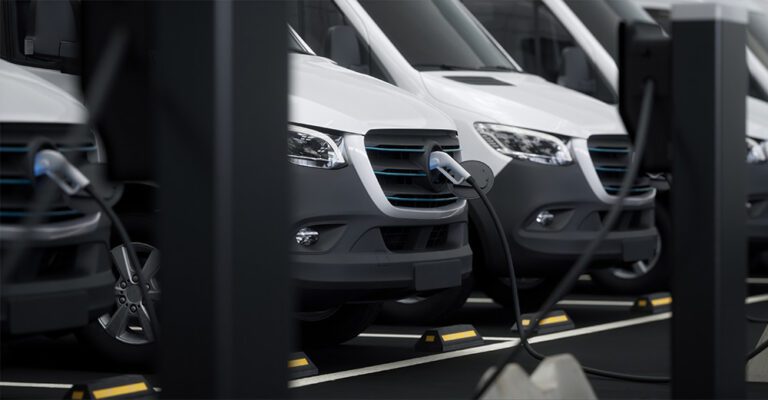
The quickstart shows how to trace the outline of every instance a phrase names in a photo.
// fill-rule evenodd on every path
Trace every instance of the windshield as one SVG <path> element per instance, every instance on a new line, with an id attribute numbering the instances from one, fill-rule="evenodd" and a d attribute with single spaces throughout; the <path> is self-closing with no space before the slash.
<path id="1" fill-rule="evenodd" d="M 359 0 L 361 4 L 372 18 L 412 66 L 420 70 L 488 70 L 519 71 L 516 67 L 487 35 L 461 4 L 452 0 Z"/>
<path id="2" fill-rule="evenodd" d="M 619 26 L 622 21 L 639 21 L 655 24 L 654 20 L 638 5 L 632 0 L 565 0 L 567 4 L 614 59 L 618 60 L 619 46 Z"/>

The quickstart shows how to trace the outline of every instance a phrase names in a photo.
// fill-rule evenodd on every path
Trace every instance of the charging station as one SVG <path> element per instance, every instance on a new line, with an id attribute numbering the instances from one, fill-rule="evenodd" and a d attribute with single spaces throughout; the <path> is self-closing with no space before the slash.
<path id="1" fill-rule="evenodd" d="M 672 343 L 672 396 L 677 397 L 711 397 L 733 398 L 745 396 L 745 326 L 746 230 L 746 166 L 743 160 L 746 115 L 745 106 L 747 75 L 744 49 L 746 14 L 743 9 L 719 4 L 692 4 L 673 7 L 672 15 L 672 81 L 673 177 L 672 197 L 674 248 Z"/>

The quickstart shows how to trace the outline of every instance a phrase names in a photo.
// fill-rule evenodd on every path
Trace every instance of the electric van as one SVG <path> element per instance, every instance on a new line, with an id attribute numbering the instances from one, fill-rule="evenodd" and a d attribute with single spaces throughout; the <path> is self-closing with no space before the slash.
<path id="1" fill-rule="evenodd" d="M 520 278 L 523 308 L 536 307 L 600 230 L 609 207 L 614 203 L 623 173 L 633 151 L 616 108 L 580 93 L 558 86 L 527 72 L 496 41 L 459 1 L 296 0 L 289 2 L 289 20 L 308 45 L 340 65 L 393 84 L 438 107 L 452 118 L 458 129 L 463 158 L 486 162 L 495 173 L 495 182 L 489 196 L 501 218 L 511 244 L 516 270 Z M 593 268 L 627 265 L 655 257 L 659 236 L 654 225 L 654 189 L 646 177 L 635 181 L 619 223 L 598 249 Z M 477 201 L 470 201 L 470 240 L 474 254 L 474 279 L 492 299 L 503 305 L 513 304 L 508 271 L 498 235 L 487 211 Z M 426 316 L 440 314 L 439 306 L 410 298 L 386 307 L 394 315 L 423 321 Z"/>
<path id="2" fill-rule="evenodd" d="M 0 274 L 2 334 L 12 336 L 42 333 L 55 334 L 73 331 L 87 325 L 109 309 L 113 301 L 114 280 L 110 266 L 109 247 L 111 223 L 88 197 L 67 197 L 46 177 L 35 178 L 29 170 L 30 153 L 35 141 L 45 139 L 79 167 L 110 204 L 119 199 L 120 189 L 105 180 L 105 155 L 96 131 L 83 138 L 73 138 L 68 134 L 85 120 L 86 111 L 78 98 L 29 70 L 66 82 L 75 62 L 66 45 L 77 45 L 73 32 L 18 31 L 17 7 L 25 7 L 14 2 L 1 2 L 0 7 L 0 24 L 11 29 L 3 29 L 0 36 Z M 29 211 L 48 192 L 54 193 L 51 204 L 43 204 L 40 211 Z M 72 13 L 69 3 L 51 4 L 59 11 Z"/>
<path id="3" fill-rule="evenodd" d="M 511 55 L 522 61 L 526 69 L 552 82 L 584 93 L 609 104 L 617 105 L 618 71 L 616 61 L 618 54 L 618 31 L 621 20 L 634 20 L 655 23 L 651 16 L 631 0 L 518 0 L 463 0 L 465 4 Z M 669 280 L 669 252 L 664 250 L 671 235 L 671 222 L 669 212 L 669 182 L 665 174 L 650 174 L 649 178 L 652 185 L 657 188 L 656 226 L 660 233 L 659 250 L 652 259 L 591 272 L 593 279 L 601 285 L 616 292 L 643 293 L 667 289 Z M 749 117 L 748 121 L 747 156 L 750 172 L 749 229 L 751 241 L 758 244 L 765 235 L 765 200 L 768 181 L 762 159 L 768 129 L 764 124 L 766 103 L 750 97 L 747 102 Z M 753 254 L 760 247 L 752 245 Z"/>
<path id="4" fill-rule="evenodd" d="M 427 296 L 442 290 L 461 287 L 471 273 L 472 252 L 468 244 L 467 202 L 451 193 L 442 175 L 428 169 L 427 155 L 439 149 L 460 160 L 463 152 L 454 123 L 442 112 L 404 91 L 375 78 L 340 67 L 334 61 L 316 55 L 292 30 L 291 36 L 288 149 L 293 184 L 295 242 L 291 251 L 293 274 L 299 292 L 298 313 L 304 343 L 337 343 L 354 337 L 370 324 L 382 301 L 420 295 Z"/>

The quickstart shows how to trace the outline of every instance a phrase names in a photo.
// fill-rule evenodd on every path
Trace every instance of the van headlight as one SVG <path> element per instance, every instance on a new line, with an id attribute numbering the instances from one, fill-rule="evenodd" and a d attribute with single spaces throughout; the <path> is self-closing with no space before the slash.
<path id="1" fill-rule="evenodd" d="M 747 164 L 759 164 L 764 163 L 768 161 L 768 141 L 759 142 L 750 138 L 746 138 L 747 150 Z"/>
<path id="2" fill-rule="evenodd" d="M 336 169 L 347 165 L 343 150 L 343 135 L 339 134 L 322 133 L 307 129 L 293 126 L 289 126 L 288 131 L 288 158 L 291 163 L 302 166 L 327 169 Z"/>
<path id="3" fill-rule="evenodd" d="M 497 124 L 476 122 L 474 126 L 476 130 L 485 141 L 496 150 L 517 160 L 525 160 L 541 164 L 562 166 L 573 163 L 573 159 L 565 142 L 559 138 L 553 135 L 527 129 Z"/>

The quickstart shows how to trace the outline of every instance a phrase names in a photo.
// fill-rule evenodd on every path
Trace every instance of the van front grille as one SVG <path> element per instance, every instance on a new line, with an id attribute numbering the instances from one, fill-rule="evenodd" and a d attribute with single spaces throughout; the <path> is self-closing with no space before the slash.
<path id="1" fill-rule="evenodd" d="M 633 152 L 631 145 L 626 135 L 593 135 L 588 140 L 588 146 L 590 155 L 597 173 L 606 192 L 611 195 L 618 195 L 622 181 L 629 165 Z M 630 189 L 629 194 L 631 196 L 641 195 L 653 190 L 648 177 L 644 176 L 638 176 Z"/>
<path id="2" fill-rule="evenodd" d="M 29 208 L 35 203 L 36 196 L 44 185 L 54 185 L 47 177 L 34 178 L 29 175 L 31 145 L 35 140 L 48 139 L 69 160 L 75 165 L 81 165 L 88 162 L 89 154 L 97 152 L 97 148 L 92 136 L 87 140 L 72 141 L 66 137 L 73 125 L 67 124 L 52 124 L 2 123 L 0 127 L 0 223 L 16 224 L 30 216 Z M 41 222 L 57 222 L 82 217 L 82 213 L 68 206 L 65 199 L 59 190 L 53 189 L 56 194 L 53 202 L 40 214 Z"/>
<path id="3" fill-rule="evenodd" d="M 457 202 L 458 198 L 449 191 L 444 177 L 440 174 L 427 172 L 428 153 L 436 149 L 442 150 L 460 161 L 460 148 L 456 133 L 452 131 L 422 130 L 375 130 L 367 133 L 365 140 L 366 151 L 378 181 L 388 200 L 394 206 L 412 208 L 435 208 L 447 206 Z"/>

